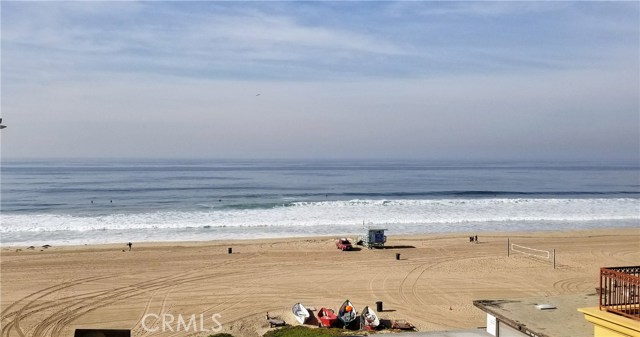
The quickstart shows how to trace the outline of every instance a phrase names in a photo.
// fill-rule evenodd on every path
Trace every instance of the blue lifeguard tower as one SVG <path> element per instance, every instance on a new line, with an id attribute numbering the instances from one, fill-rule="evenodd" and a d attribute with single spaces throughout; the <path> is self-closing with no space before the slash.
<path id="1" fill-rule="evenodd" d="M 382 248 L 386 242 L 387 238 L 385 234 L 386 229 L 382 228 L 367 228 L 367 234 L 359 236 L 356 243 L 370 249 L 373 248 Z"/>

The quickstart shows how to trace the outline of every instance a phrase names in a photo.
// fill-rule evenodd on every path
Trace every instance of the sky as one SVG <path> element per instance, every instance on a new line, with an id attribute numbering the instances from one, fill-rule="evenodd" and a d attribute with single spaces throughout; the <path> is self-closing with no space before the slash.
<path id="1" fill-rule="evenodd" d="M 2 158 L 145 158 L 470 159 L 640 161 L 640 2 L 438 2 L 416 1 L 288 2 L 198 1 L 24 2 L 1 1 L 1 116 L 8 127 L 0 132 Z"/>

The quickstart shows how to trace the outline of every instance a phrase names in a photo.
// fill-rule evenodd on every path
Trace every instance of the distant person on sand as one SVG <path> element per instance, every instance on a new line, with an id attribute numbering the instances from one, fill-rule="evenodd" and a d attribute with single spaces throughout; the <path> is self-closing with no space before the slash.
<path id="1" fill-rule="evenodd" d="M 474 241 L 477 243 L 478 241 L 478 237 L 476 234 L 475 237 Z"/>
<path id="2" fill-rule="evenodd" d="M 127 245 L 129 246 L 129 250 L 130 252 L 132 248 L 132 244 L 130 241 Z"/>

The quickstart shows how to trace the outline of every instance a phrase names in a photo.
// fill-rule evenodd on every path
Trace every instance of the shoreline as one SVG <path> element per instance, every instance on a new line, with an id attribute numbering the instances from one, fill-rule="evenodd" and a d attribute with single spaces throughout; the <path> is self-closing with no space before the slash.
<path id="1" fill-rule="evenodd" d="M 419 240 L 434 239 L 457 238 L 467 238 L 470 236 L 480 234 L 480 237 L 490 237 L 494 238 L 505 237 L 517 237 L 530 238 L 538 236 L 553 237 L 557 237 L 557 234 L 563 233 L 570 234 L 591 233 L 632 230 L 636 230 L 640 235 L 640 228 L 627 226 L 619 227 L 604 227 L 584 229 L 533 230 L 531 231 L 489 231 L 463 232 L 440 232 L 428 233 L 387 235 L 389 239 L 398 240 Z M 325 240 L 336 239 L 340 237 L 346 237 L 354 240 L 358 234 L 342 234 L 344 235 L 297 236 L 254 238 L 199 240 L 148 241 L 132 242 L 135 247 L 163 247 L 202 246 L 247 245 L 261 243 L 283 243 L 300 240 Z M 82 248 L 89 249 L 109 249 L 117 247 L 125 246 L 127 242 L 116 243 L 62 244 L 53 245 L 49 248 L 62 248 L 74 250 Z M 24 249 L 30 246 L 20 245 L 5 245 L 0 242 L 0 249 L 4 251 L 14 249 Z M 36 250 L 41 246 L 35 246 Z"/>

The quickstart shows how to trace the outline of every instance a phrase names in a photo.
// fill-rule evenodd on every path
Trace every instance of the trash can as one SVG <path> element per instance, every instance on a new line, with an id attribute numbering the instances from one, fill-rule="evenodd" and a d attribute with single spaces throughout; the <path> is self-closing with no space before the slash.
<path id="1" fill-rule="evenodd" d="M 396 253 L 396 260 L 400 260 L 400 256 L 401 254 L 400 253 Z"/>
<path id="2" fill-rule="evenodd" d="M 383 312 L 383 302 L 381 301 L 376 301 L 376 309 L 378 313 Z"/>
<path id="3" fill-rule="evenodd" d="M 228 254 L 232 254 L 232 249 L 230 246 L 228 249 Z"/>

